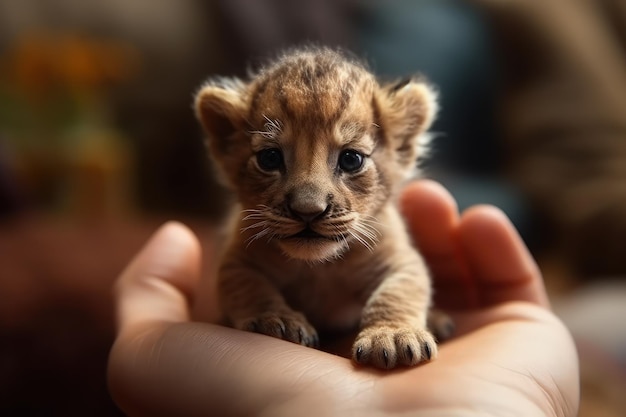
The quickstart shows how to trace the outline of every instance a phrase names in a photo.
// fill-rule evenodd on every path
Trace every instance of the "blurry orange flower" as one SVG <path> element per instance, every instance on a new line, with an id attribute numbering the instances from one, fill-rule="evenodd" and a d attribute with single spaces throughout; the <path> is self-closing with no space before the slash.
<path id="1" fill-rule="evenodd" d="M 55 90 L 86 91 L 92 92 L 108 84 L 128 80 L 139 72 L 139 54 L 132 46 L 121 41 L 91 38 L 77 34 L 63 34 L 31 33 L 19 38 L 6 58 L 8 70 L 7 76 L 9 83 L 30 95 L 38 98 Z"/>

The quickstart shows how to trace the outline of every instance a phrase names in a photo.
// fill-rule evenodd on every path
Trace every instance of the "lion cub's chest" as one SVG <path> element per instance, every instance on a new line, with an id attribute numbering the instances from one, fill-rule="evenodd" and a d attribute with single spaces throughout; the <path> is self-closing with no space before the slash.
<path id="1" fill-rule="evenodd" d="M 301 311 L 317 329 L 328 331 L 345 331 L 354 329 L 358 326 L 363 308 L 372 291 L 382 279 L 380 268 L 373 269 L 360 265 L 356 266 L 350 265 L 343 260 L 339 260 L 334 263 L 313 266 L 304 265 L 288 268 L 276 279 L 276 284 L 288 303 L 293 309 Z"/>

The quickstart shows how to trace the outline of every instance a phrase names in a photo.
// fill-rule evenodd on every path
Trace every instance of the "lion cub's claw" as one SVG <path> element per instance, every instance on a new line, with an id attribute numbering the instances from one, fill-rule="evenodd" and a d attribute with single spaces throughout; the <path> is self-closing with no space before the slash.
<path id="1" fill-rule="evenodd" d="M 380 327 L 368 328 L 362 330 L 357 337 L 353 345 L 352 354 L 354 361 L 360 364 L 372 366 L 383 369 L 390 369 L 400 366 L 413 366 L 425 361 L 433 360 L 437 355 L 437 345 L 434 338 L 430 332 L 424 329 L 396 328 L 381 326 Z"/>
<path id="2" fill-rule="evenodd" d="M 237 326 L 239 329 L 262 334 L 274 337 L 309 347 L 317 348 L 319 345 L 319 339 L 316 331 L 300 313 L 291 312 L 287 313 L 266 313 L 256 317 L 244 320 Z"/>

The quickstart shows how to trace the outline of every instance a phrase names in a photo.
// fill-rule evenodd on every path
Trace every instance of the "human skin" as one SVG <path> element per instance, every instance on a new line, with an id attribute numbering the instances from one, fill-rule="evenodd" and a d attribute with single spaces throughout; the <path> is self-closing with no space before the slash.
<path id="1" fill-rule="evenodd" d="M 179 223 L 169 223 L 160 228 L 120 276 L 116 285 L 118 333 L 110 355 L 108 373 L 111 394 L 122 410 L 130 416 L 189 415 L 238 416 L 504 416 L 576 416 L 579 402 L 578 358 L 570 334 L 550 309 L 538 267 L 509 220 L 500 210 L 490 206 L 476 206 L 459 215 L 454 199 L 440 185 L 430 181 L 418 181 L 407 186 L 400 202 L 410 229 L 433 274 L 437 305 L 454 316 L 458 334 L 440 346 L 438 359 L 417 367 L 383 371 L 358 366 L 347 358 L 257 334 L 191 320 L 192 299 L 215 305 L 215 293 L 195 294 L 201 275 L 201 247 L 191 231 Z"/>

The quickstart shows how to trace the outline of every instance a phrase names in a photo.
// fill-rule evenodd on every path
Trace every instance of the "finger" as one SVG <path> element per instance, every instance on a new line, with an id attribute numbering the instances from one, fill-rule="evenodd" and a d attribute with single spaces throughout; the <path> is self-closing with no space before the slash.
<path id="1" fill-rule="evenodd" d="M 410 184 L 405 188 L 401 200 L 401 209 L 406 219 L 409 230 L 421 253 L 424 257 L 433 275 L 433 284 L 435 291 L 435 302 L 438 307 L 447 308 L 465 308 L 468 302 L 467 271 L 462 261 L 457 255 L 457 245 L 455 236 L 459 221 L 458 207 L 454 199 L 445 188 L 438 183 L 428 180 L 421 180 Z"/>
<path id="2" fill-rule="evenodd" d="M 191 320 L 212 323 L 224 323 L 225 321 L 219 305 L 219 296 L 217 274 L 218 270 L 211 260 L 215 257 L 216 251 L 215 244 L 223 244 L 223 240 L 217 236 L 215 242 L 211 239 L 203 240 L 204 247 L 203 258 L 205 264 L 209 264 L 204 267 L 199 280 L 196 286 L 193 298 L 193 303 L 191 307 Z"/>
<path id="3" fill-rule="evenodd" d="M 449 260 L 455 258 L 453 234 L 459 220 L 458 210 L 454 199 L 443 186 L 433 181 L 425 180 L 409 184 L 405 189 L 401 198 L 401 209 L 406 219 L 410 232 L 420 251 L 427 259 L 433 268 L 442 268 L 442 271 L 432 271 L 440 275 L 456 275 L 447 271 L 450 264 Z"/>
<path id="4" fill-rule="evenodd" d="M 180 322 L 189 320 L 189 304 L 200 273 L 201 252 L 199 243 L 191 231 L 181 224 L 170 221 L 159 229 L 121 275 L 115 287 L 117 306 L 118 328 L 120 332 L 129 331 L 139 326 L 157 321 Z"/>
<path id="5" fill-rule="evenodd" d="M 543 284 L 541 274 L 537 265 L 513 225 L 503 212 L 493 206 L 477 206 L 467 210 L 462 216 L 458 233 L 459 245 L 469 269 L 471 281 L 474 286 L 479 305 L 488 306 L 509 301 L 526 301 L 548 307 L 549 303 Z"/>

